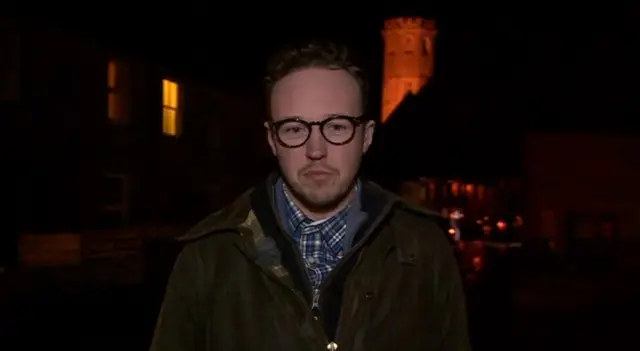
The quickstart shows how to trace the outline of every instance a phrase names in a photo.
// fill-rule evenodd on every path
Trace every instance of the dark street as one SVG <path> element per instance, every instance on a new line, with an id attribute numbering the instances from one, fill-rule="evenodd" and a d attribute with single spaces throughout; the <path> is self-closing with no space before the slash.
<path id="1" fill-rule="evenodd" d="M 475 350 L 525 350 L 560 349 L 593 350 L 626 348 L 636 342 L 637 318 L 640 304 L 630 276 L 599 275 L 579 273 L 529 273 L 514 273 L 508 287 L 503 283 L 497 285 L 490 282 L 481 283 L 469 292 L 470 329 Z M 34 280 L 22 282 L 23 288 L 1 289 L 9 294 L 3 297 L 3 323 L 7 324 L 5 340 L 13 340 L 24 349 L 34 349 L 38 347 L 58 347 L 66 349 L 119 350 L 145 350 L 148 346 L 160 298 L 157 288 L 142 285 L 100 286 L 88 287 L 54 286 L 44 287 Z M 37 280 L 47 281 L 42 274 Z"/>

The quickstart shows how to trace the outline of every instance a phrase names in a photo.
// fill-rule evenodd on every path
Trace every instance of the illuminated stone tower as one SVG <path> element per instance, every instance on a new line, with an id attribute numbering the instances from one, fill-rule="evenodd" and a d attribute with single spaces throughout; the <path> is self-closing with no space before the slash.
<path id="1" fill-rule="evenodd" d="M 417 94 L 423 86 L 427 84 L 434 71 L 434 44 L 437 33 L 435 21 L 421 18 L 393 18 L 385 21 L 382 34 L 384 39 L 384 57 L 382 111 L 381 122 L 386 122 L 391 114 L 408 93 Z"/>

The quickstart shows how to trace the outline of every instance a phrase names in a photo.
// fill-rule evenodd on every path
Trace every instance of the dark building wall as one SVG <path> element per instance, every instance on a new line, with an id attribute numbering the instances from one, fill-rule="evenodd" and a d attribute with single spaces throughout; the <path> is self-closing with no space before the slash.
<path id="1" fill-rule="evenodd" d="M 267 142 L 266 130 L 264 124 L 267 119 L 264 104 L 259 100 L 254 103 L 247 103 L 243 99 L 226 96 L 219 96 L 219 100 L 226 100 L 227 104 L 220 104 L 220 113 L 224 117 L 220 119 L 222 124 L 219 130 L 222 131 L 221 140 L 222 145 L 221 154 L 221 164 L 228 168 L 228 172 L 221 172 L 222 184 L 228 191 L 223 196 L 227 201 L 245 190 L 247 186 L 252 186 L 259 181 L 270 171 L 274 169 L 275 163 Z M 250 118 L 244 118 L 240 116 L 253 116 Z"/>
<path id="2" fill-rule="evenodd" d="M 101 99 L 105 92 L 102 59 L 97 49 L 85 41 L 50 30 L 38 29 L 23 30 L 21 34 L 21 86 L 22 128 L 18 146 L 28 163 L 29 202 L 28 207 L 30 227 L 36 230 L 52 225 L 62 230 L 71 230 L 89 225 L 95 212 L 95 204 L 91 196 L 93 188 L 91 182 L 100 171 L 99 154 L 100 146 L 105 137 L 102 132 L 104 122 L 102 118 L 105 102 Z"/>
<path id="3" fill-rule="evenodd" d="M 7 219 L 0 234 L 0 267 L 16 260 L 17 233 L 21 222 L 20 213 L 17 209 L 21 206 L 23 199 L 21 195 L 22 189 L 20 169 L 23 161 L 16 151 L 16 144 L 20 137 L 14 132 L 18 130 L 21 115 L 20 104 L 20 86 L 19 82 L 20 62 L 20 35 L 13 24 L 6 22 L 0 35 L 0 114 L 2 118 L 4 131 L 3 136 L 0 140 L 0 146 L 3 151 L 2 163 L 4 170 L 1 177 L 5 202 L 10 211 L 5 211 Z"/>
<path id="4" fill-rule="evenodd" d="M 638 183 L 640 176 L 640 142 L 632 138 L 613 135 L 594 134 L 542 133 L 531 133 L 526 139 L 526 181 L 528 212 L 525 220 L 532 236 L 547 238 L 557 243 L 561 248 L 570 249 L 567 244 L 577 238 L 590 240 L 599 238 L 604 220 L 610 220 L 614 224 L 617 238 L 623 242 L 640 242 L 639 200 L 640 190 Z"/>
<path id="5" fill-rule="evenodd" d="M 100 45 L 87 38 L 51 28 L 35 28 L 25 25 L 15 27 L 14 32 L 19 34 L 19 51 L 13 46 L 11 52 L 19 56 L 18 69 L 2 71 L 3 77 L 19 72 L 17 83 L 2 87 L 4 109 L 6 96 L 19 94 L 20 100 L 11 107 L 19 117 L 10 134 L 15 136 L 15 146 L 21 164 L 19 226 L 21 232 L 47 232 L 76 231 L 113 225 L 130 225 L 144 223 L 177 224 L 191 224 L 250 185 L 256 176 L 263 173 L 260 167 L 267 154 L 264 146 L 256 140 L 262 140 L 263 103 L 256 96 L 227 94 L 207 83 L 193 81 L 175 71 Z M 178 136 L 166 136 L 162 130 L 162 79 L 174 80 L 180 86 L 181 131 Z M 126 110 L 124 122 L 115 123 L 108 118 L 107 85 L 108 61 L 115 59 L 123 70 L 123 99 Z M 3 42 L 6 48 L 7 30 L 3 30 Z M 118 203 L 126 206 L 109 206 Z"/>

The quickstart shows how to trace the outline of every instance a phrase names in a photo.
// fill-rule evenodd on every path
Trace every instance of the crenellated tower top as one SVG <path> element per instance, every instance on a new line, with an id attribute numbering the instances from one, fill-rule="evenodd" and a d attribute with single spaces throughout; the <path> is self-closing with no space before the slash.
<path id="1" fill-rule="evenodd" d="M 430 20 L 418 17 L 402 17 L 386 20 L 384 23 L 384 29 L 387 30 L 409 29 L 428 30 L 436 30 L 436 23 L 434 20 Z"/>

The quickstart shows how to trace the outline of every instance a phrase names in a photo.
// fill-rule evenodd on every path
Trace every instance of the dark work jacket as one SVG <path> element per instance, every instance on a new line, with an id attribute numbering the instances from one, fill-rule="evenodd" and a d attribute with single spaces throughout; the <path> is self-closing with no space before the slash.
<path id="1" fill-rule="evenodd" d="M 232 351 L 285 350 L 326 350 L 329 344 L 337 345 L 339 351 L 414 350 L 469 351 L 464 293 L 450 241 L 437 224 L 438 214 L 419 209 L 403 201 L 372 183 L 364 182 L 361 197 L 362 210 L 367 213 L 367 220 L 355 236 L 352 247 L 322 285 L 320 291 L 319 309 L 311 309 L 312 291 L 299 251 L 290 236 L 285 232 L 275 209 L 273 187 L 277 176 L 272 176 L 263 184 L 245 193 L 230 206 L 207 217 L 182 238 L 184 246 L 176 261 L 169 280 L 150 350 L 155 351 L 228 350 Z"/>

